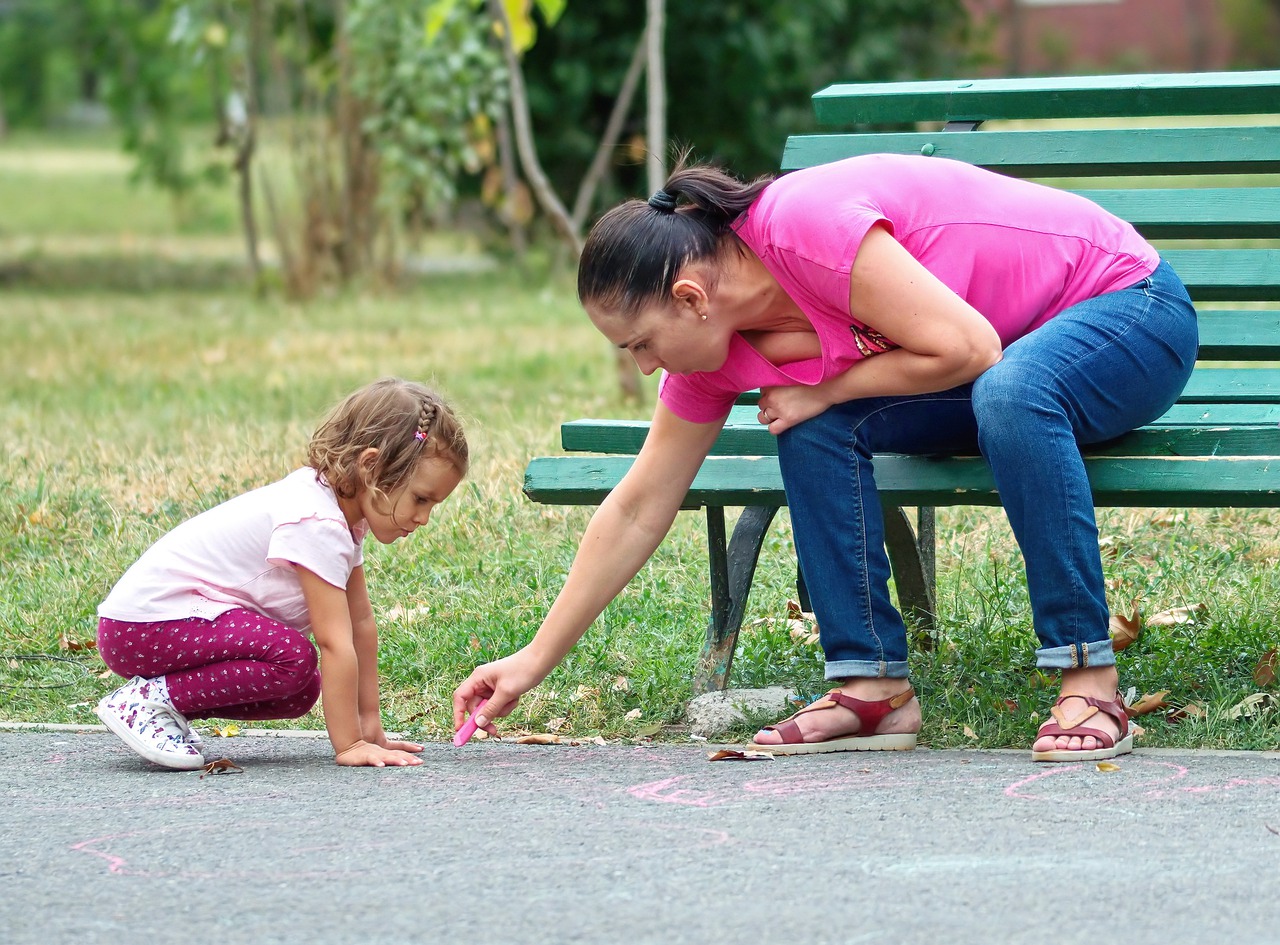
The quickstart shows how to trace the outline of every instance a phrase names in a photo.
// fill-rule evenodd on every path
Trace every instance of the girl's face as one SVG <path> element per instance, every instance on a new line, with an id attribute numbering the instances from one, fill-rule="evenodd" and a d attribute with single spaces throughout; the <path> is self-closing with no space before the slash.
<path id="1" fill-rule="evenodd" d="M 449 460 L 438 456 L 421 460 L 405 483 L 382 499 L 369 489 L 361 487 L 355 498 L 360 515 L 368 524 L 372 535 L 382 544 L 390 544 L 396 540 L 406 537 L 419 527 L 426 524 L 436 506 L 451 494 L 460 482 L 462 475 Z"/>
<path id="2" fill-rule="evenodd" d="M 733 330 L 727 319 L 717 318 L 711 311 L 711 302 L 701 285 L 689 279 L 681 279 L 676 285 L 672 298 L 665 303 L 649 306 L 632 318 L 626 319 L 611 311 L 588 303 L 586 310 L 594 325 L 611 343 L 631 354 L 642 374 L 649 375 L 660 368 L 674 374 L 715 371 L 725 363 Z"/>

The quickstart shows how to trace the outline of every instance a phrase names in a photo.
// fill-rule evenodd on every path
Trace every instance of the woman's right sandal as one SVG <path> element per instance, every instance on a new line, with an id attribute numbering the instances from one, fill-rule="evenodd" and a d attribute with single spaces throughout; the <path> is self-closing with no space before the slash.
<path id="1" fill-rule="evenodd" d="M 1079 695 L 1060 696 L 1051 710 L 1053 718 L 1041 724 L 1036 739 L 1046 736 L 1057 737 L 1061 736 L 1085 738 L 1091 736 L 1100 742 L 1103 747 L 1090 750 L 1057 749 L 1032 752 L 1032 761 L 1067 762 L 1102 760 L 1130 752 L 1133 748 L 1133 735 L 1129 728 L 1129 720 L 1123 700 L 1118 695 L 1114 700 L 1106 701 Z M 1100 713 L 1110 716 L 1118 725 L 1118 738 L 1100 730 L 1084 726 L 1083 723 Z M 1071 719 L 1067 719 L 1062 706 L 1067 699 L 1080 699 L 1088 706 Z"/>
<path id="2" fill-rule="evenodd" d="M 909 702 L 915 695 L 913 688 L 909 686 L 905 691 L 887 699 L 876 701 L 866 701 L 853 698 L 836 689 L 788 718 L 774 725 L 766 726 L 762 731 L 777 731 L 781 737 L 781 744 L 766 744 L 754 740 L 749 744 L 751 749 L 779 755 L 788 755 L 845 751 L 913 750 L 916 746 L 917 735 L 913 733 L 874 734 L 876 729 L 886 716 Z M 840 706 L 854 713 L 859 721 L 858 733 L 872 733 L 829 738 L 819 741 L 805 742 L 803 734 L 795 721 L 799 716 L 816 711 L 828 710 Z"/>

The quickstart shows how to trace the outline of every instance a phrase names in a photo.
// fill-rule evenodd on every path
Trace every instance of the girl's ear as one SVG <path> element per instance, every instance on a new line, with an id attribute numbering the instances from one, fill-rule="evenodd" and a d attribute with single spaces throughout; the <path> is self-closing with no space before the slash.
<path id="1" fill-rule="evenodd" d="M 370 488 L 374 481 L 374 473 L 380 453 L 378 449 L 373 447 L 368 447 L 359 454 L 356 463 L 362 488 Z"/>

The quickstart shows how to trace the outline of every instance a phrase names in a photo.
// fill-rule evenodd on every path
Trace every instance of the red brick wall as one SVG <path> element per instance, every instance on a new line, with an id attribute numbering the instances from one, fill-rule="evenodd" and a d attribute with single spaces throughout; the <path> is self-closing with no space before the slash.
<path id="1" fill-rule="evenodd" d="M 1232 68 L 1232 40 L 1218 0 L 1049 0 L 966 0 L 987 59 L 977 70 L 990 75 L 1038 75 L 1128 72 L 1215 71 Z"/>

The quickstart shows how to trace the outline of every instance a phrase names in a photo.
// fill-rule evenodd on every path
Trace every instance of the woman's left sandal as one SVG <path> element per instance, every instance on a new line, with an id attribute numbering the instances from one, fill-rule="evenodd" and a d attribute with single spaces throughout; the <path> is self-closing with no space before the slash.
<path id="1" fill-rule="evenodd" d="M 1108 701 L 1078 695 L 1060 696 L 1051 710 L 1053 718 L 1042 724 L 1037 733 L 1037 739 L 1047 736 L 1056 737 L 1060 736 L 1085 738 L 1091 736 L 1101 743 L 1103 747 L 1090 750 L 1057 749 L 1032 752 L 1032 761 L 1067 762 L 1102 760 L 1130 752 L 1133 748 L 1133 738 L 1123 700 L 1117 695 L 1116 699 Z M 1118 738 L 1100 730 L 1082 725 L 1099 713 L 1106 715 L 1115 720 L 1118 726 Z M 1087 703 L 1087 708 L 1068 720 L 1062 704 L 1069 699 L 1077 699 Z"/>
<path id="2" fill-rule="evenodd" d="M 916 747 L 917 737 L 916 733 L 896 733 L 874 734 L 876 729 L 888 714 L 908 703 L 915 695 L 913 688 L 909 686 L 905 691 L 887 699 L 875 701 L 860 700 L 847 696 L 838 689 L 833 690 L 817 701 L 775 725 L 767 726 L 762 731 L 777 731 L 781 737 L 781 743 L 774 744 L 751 741 L 750 749 L 778 755 L 789 755 L 846 751 L 874 751 L 911 750 Z M 858 733 L 873 733 L 833 737 L 819 741 L 805 742 L 803 734 L 794 720 L 800 716 L 815 711 L 829 710 L 839 705 L 852 712 L 859 721 Z"/>

